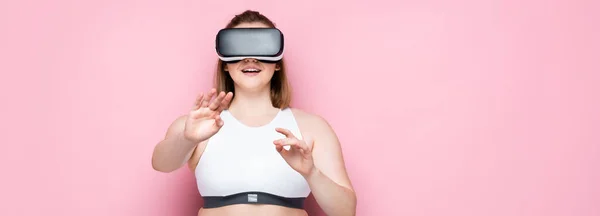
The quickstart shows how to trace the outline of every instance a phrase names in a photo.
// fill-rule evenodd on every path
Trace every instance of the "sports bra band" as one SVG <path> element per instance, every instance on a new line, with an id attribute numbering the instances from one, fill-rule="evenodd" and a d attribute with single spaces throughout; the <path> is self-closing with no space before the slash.
<path id="1" fill-rule="evenodd" d="M 228 205 L 239 204 L 270 204 L 283 206 L 293 208 L 302 209 L 304 205 L 305 197 L 291 198 L 283 197 L 272 194 L 261 192 L 244 192 L 226 196 L 203 196 L 204 202 L 204 208 L 215 208 L 224 206 Z"/>

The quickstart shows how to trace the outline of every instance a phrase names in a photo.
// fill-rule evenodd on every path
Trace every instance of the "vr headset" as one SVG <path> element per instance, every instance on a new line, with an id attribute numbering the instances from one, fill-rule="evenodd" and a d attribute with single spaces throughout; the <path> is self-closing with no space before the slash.
<path id="1" fill-rule="evenodd" d="M 227 28 L 219 31 L 216 37 L 216 51 L 219 58 L 226 63 L 235 63 L 247 58 L 253 58 L 266 63 L 275 63 L 281 60 L 283 56 L 284 46 L 284 38 L 282 32 L 276 28 Z"/>

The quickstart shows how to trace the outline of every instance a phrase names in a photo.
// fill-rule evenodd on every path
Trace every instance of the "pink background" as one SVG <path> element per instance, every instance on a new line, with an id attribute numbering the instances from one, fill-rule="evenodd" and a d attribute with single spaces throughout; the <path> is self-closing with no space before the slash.
<path id="1" fill-rule="evenodd" d="M 295 93 L 294 106 L 325 116 L 341 138 L 349 173 L 359 196 L 358 215 L 541 216 L 600 216 L 600 122 L 599 9 L 597 1 L 519 1 L 515 0 L 395 1 L 151 1 L 118 0 L 63 1 L 3 1 L 0 5 L 1 113 L 1 154 L 0 215 L 128 216 L 195 215 L 201 203 L 192 175 L 186 168 L 167 175 L 153 171 L 150 162 L 153 146 L 162 138 L 169 123 L 177 116 L 187 111 L 197 93 L 208 90 L 216 60 L 213 47 L 214 34 L 235 14 L 249 8 L 259 10 L 274 20 L 286 35 L 289 70 Z M 310 212 L 319 215 L 313 200 Z"/>

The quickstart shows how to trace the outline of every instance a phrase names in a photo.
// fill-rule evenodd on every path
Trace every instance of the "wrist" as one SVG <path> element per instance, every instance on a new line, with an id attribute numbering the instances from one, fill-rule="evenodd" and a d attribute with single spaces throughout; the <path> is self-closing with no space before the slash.
<path id="1" fill-rule="evenodd" d="M 317 167 L 314 167 L 304 176 L 307 181 L 311 181 L 315 176 L 319 175 L 320 171 Z"/>
<path id="2" fill-rule="evenodd" d="M 202 141 L 199 141 L 191 139 L 187 136 L 186 136 L 185 132 L 181 132 L 183 133 L 180 133 L 180 137 L 179 138 L 181 139 L 178 139 L 187 145 L 195 145 L 201 142 Z"/>

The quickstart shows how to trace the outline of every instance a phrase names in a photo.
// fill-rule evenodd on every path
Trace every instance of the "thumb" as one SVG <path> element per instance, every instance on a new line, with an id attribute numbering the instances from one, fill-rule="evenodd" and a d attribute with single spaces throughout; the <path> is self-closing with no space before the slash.
<path id="1" fill-rule="evenodd" d="M 287 160 L 287 157 L 288 159 L 290 153 L 289 152 L 288 150 L 290 146 L 285 146 L 285 147 L 281 145 L 277 144 L 276 146 L 276 150 L 283 158 Z M 285 148 L 288 147 L 288 149 Z"/>
<path id="2" fill-rule="evenodd" d="M 221 115 L 216 115 L 214 118 L 215 124 L 218 128 L 219 127 L 223 126 L 224 123 L 220 116 Z"/>

